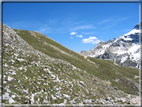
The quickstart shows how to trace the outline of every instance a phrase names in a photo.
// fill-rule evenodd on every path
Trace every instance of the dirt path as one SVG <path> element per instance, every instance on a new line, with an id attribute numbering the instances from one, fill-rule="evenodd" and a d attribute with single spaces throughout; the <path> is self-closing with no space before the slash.
<path id="1" fill-rule="evenodd" d="M 84 59 L 87 59 L 88 56 L 84 56 Z"/>
<path id="2" fill-rule="evenodd" d="M 100 67 L 98 66 L 100 65 L 98 65 L 94 62 L 93 62 L 86 58 L 89 57 L 87 56 L 82 55 L 85 57 L 83 58 L 88 60 L 87 61 L 95 65 L 96 68 Z"/>

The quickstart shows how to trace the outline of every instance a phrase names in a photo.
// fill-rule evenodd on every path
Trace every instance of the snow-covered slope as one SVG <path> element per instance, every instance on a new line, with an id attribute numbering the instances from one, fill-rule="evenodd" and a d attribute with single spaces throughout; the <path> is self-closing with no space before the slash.
<path id="1" fill-rule="evenodd" d="M 137 24 L 131 31 L 117 38 L 112 40 L 108 40 L 107 42 L 101 42 L 94 47 L 94 48 L 89 51 L 82 51 L 81 54 L 84 55 L 92 57 L 100 58 L 105 59 L 110 59 L 126 67 L 130 67 L 130 66 L 132 67 L 139 68 L 140 54 L 140 50 L 139 37 L 140 33 L 139 24 Z"/>

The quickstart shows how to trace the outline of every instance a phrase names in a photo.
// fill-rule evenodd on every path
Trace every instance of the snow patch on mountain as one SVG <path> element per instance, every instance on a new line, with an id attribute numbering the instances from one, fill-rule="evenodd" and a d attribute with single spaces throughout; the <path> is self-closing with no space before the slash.
<path id="1" fill-rule="evenodd" d="M 121 63 L 123 63 L 127 60 L 128 56 L 126 56 L 121 59 Z"/>
<path id="2" fill-rule="evenodd" d="M 82 51 L 80 54 L 87 56 L 99 58 L 104 59 L 110 59 L 114 61 L 114 60 L 118 63 L 122 65 L 124 65 L 128 67 L 132 67 L 139 68 L 140 54 L 140 50 L 139 37 L 140 33 L 139 24 L 137 24 L 131 31 L 113 40 L 109 40 L 106 42 L 101 42 L 97 44 L 94 48 L 89 51 Z"/>
<path id="3" fill-rule="evenodd" d="M 137 34 L 135 33 L 140 33 L 140 30 L 138 29 L 134 29 L 132 30 L 126 34 L 124 35 L 128 37 L 130 36 L 128 35 Z"/>

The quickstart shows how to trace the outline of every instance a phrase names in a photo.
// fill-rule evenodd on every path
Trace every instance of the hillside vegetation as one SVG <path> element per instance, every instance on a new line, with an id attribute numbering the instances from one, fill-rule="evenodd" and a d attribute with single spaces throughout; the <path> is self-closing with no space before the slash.
<path id="1" fill-rule="evenodd" d="M 139 71 L 136 69 L 123 67 L 109 60 L 104 60 L 83 56 L 75 52 L 70 50 L 58 43 L 44 35 L 38 32 L 32 31 L 13 29 L 3 24 L 3 103 L 8 104 L 62 104 L 60 105 L 69 104 L 129 104 L 136 104 L 138 103 L 131 100 L 139 95 Z"/>
<path id="2" fill-rule="evenodd" d="M 15 28 L 15 30 L 19 36 L 20 36 L 30 44 L 34 48 L 42 52 L 51 57 L 61 59 L 71 63 L 72 65 L 76 66 L 76 67 L 86 71 L 89 73 L 94 75 L 104 80 L 111 81 L 113 86 L 120 87 L 121 90 L 124 84 L 126 89 L 125 92 L 130 93 L 133 91 L 133 93 L 137 94 L 138 90 L 136 87 L 129 87 L 129 84 L 127 87 L 127 79 L 131 79 L 133 83 L 134 82 L 137 82 L 138 84 L 139 80 L 138 82 L 139 78 L 135 79 L 135 76 L 139 76 L 139 71 L 136 69 L 123 67 L 119 65 L 114 64 L 113 62 L 108 60 L 104 60 L 88 57 L 85 60 L 84 56 L 80 55 L 77 53 L 68 49 L 55 41 L 42 34 L 37 32 L 33 32 L 24 30 L 16 30 Z M 118 79 L 123 79 L 124 83 L 121 83 L 117 84 L 118 83 L 114 80 L 120 80 Z M 90 63 L 90 59 L 93 62 L 95 63 Z"/>

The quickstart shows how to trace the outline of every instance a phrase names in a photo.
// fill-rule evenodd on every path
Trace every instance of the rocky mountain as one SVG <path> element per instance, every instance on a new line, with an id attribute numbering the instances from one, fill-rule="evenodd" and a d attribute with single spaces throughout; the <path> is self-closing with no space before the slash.
<path id="1" fill-rule="evenodd" d="M 87 56 L 103 59 L 109 59 L 115 62 L 124 66 L 125 67 L 129 67 L 140 68 L 140 62 L 139 64 L 140 60 L 140 48 L 139 39 L 140 33 L 139 24 L 137 24 L 131 31 L 126 34 L 123 35 L 117 38 L 112 39 L 114 40 L 109 40 L 106 42 L 101 42 L 97 44 L 94 48 L 88 51 L 82 51 L 80 54 Z"/>
<path id="2" fill-rule="evenodd" d="M 17 29 L 13 29 L 3 24 L 3 58 L 2 62 L 3 66 L 3 80 L 2 101 L 5 105 L 12 104 L 47 104 L 52 104 L 62 106 L 69 104 L 88 105 L 105 104 L 109 105 L 116 104 L 114 105 L 125 104 L 138 105 L 140 104 L 139 89 L 139 70 L 132 68 L 127 68 L 108 60 L 103 60 L 90 57 L 86 57 L 79 54 L 70 50 L 58 43 L 44 35 L 40 33 L 33 31 L 21 30 Z"/>

